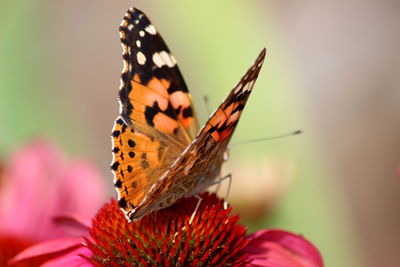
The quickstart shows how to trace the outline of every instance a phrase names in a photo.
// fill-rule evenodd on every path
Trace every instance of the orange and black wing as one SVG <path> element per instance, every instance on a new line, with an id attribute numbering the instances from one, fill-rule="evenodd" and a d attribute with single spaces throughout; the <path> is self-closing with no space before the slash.
<path id="1" fill-rule="evenodd" d="M 126 123 L 133 126 L 144 125 L 152 127 L 184 143 L 191 142 L 197 133 L 199 128 L 191 98 L 175 59 L 155 27 L 139 9 L 130 8 L 124 18 L 120 27 L 120 37 L 123 49 L 123 55 L 124 67 L 121 78 L 121 85 L 119 93 L 121 104 L 121 116 Z"/>
<path id="2" fill-rule="evenodd" d="M 214 181 L 218 177 L 228 143 L 237 125 L 244 108 L 253 88 L 265 58 L 266 51 L 264 48 L 257 58 L 255 62 L 238 83 L 231 91 L 223 102 L 211 116 L 198 135 L 189 146 L 174 162 L 171 166 L 169 171 L 169 175 L 165 175 L 154 187 L 148 194 L 154 198 L 157 196 L 159 192 L 173 184 L 178 188 L 186 188 L 182 195 L 191 195 L 206 190 Z M 195 180 L 200 178 L 201 176 L 201 180 Z"/>
<path id="3" fill-rule="evenodd" d="M 146 16 L 139 10 L 131 8 L 125 16 L 120 26 L 120 38 L 123 50 L 123 68 L 119 93 L 120 107 L 120 115 L 115 122 L 112 135 L 113 149 L 113 161 L 111 167 L 114 174 L 114 182 L 118 195 L 119 205 L 128 217 L 130 212 L 145 198 L 152 187 L 156 184 L 163 173 L 167 171 L 171 164 L 190 143 L 198 132 L 198 124 L 190 95 L 174 58 L 156 29 Z"/>
<path id="4" fill-rule="evenodd" d="M 249 96 L 251 93 L 265 58 L 266 51 L 264 48 L 257 58 L 255 62 L 232 90 L 224 101 L 209 119 L 201 131 L 200 136 L 209 135 L 213 138 L 213 140 L 219 143 L 227 143 L 230 139 L 235 129 Z"/>

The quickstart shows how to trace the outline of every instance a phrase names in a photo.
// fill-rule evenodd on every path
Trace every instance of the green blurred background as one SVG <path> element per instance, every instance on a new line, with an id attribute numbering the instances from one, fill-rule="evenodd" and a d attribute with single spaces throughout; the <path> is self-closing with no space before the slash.
<path id="1" fill-rule="evenodd" d="M 316 0 L 300 1 L 227 1 L 92 1 L 13 0 L 0 2 L 0 151 L 3 158 L 16 147 L 33 138 L 45 136 L 55 141 L 71 155 L 89 158 L 101 169 L 112 193 L 110 162 L 110 131 L 118 110 L 117 93 L 122 65 L 118 26 L 129 6 L 139 7 L 152 19 L 178 60 L 182 72 L 194 98 L 200 120 L 204 122 L 208 115 L 202 96 L 208 95 L 212 110 L 216 107 L 251 64 L 262 47 L 267 47 L 267 58 L 232 143 L 293 131 L 300 128 L 305 134 L 289 138 L 254 144 L 242 145 L 232 149 L 230 163 L 225 170 L 233 173 L 232 191 L 240 191 L 230 197 L 239 204 L 241 185 L 263 184 L 263 171 L 284 179 L 284 184 L 278 179 L 272 179 L 264 191 L 253 191 L 256 201 L 276 186 L 274 200 L 266 198 L 267 214 L 261 218 L 247 220 L 251 231 L 267 227 L 281 228 L 302 234 L 319 247 L 328 266 L 397 266 L 400 243 L 399 218 L 400 183 L 395 171 L 399 160 L 399 97 L 399 6 L 396 1 L 338 1 L 326 4 Z"/>

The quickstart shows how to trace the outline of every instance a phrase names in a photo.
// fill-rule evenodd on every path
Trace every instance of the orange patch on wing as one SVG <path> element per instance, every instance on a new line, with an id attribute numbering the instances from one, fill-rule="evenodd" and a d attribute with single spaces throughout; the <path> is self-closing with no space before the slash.
<path id="1" fill-rule="evenodd" d="M 129 94 L 129 98 L 137 101 L 145 105 L 152 106 L 154 102 L 157 102 L 159 107 L 163 110 L 167 109 L 168 103 L 168 98 L 156 91 L 135 81 L 131 81 L 132 89 L 130 93 Z"/>
<path id="2" fill-rule="evenodd" d="M 237 102 L 233 102 L 235 103 L 232 103 L 228 106 L 227 107 L 223 107 L 223 109 L 228 116 L 231 114 L 232 114 L 233 110 L 240 104 Z"/>
<path id="3" fill-rule="evenodd" d="M 175 132 L 173 131 L 178 128 L 178 122 L 175 120 L 162 113 L 159 113 L 155 115 L 153 120 L 154 126 L 156 129 L 162 132 L 171 134 Z"/>
<path id="4" fill-rule="evenodd" d="M 219 134 L 219 140 L 216 141 L 220 142 L 223 142 L 228 138 L 231 136 L 233 129 L 234 128 L 229 128 L 223 131 Z"/>
<path id="5" fill-rule="evenodd" d="M 216 131 L 215 131 L 210 135 L 212 136 L 214 140 L 218 142 L 220 138 L 220 136 L 218 132 Z"/>
<path id="6" fill-rule="evenodd" d="M 180 121 L 184 128 L 186 128 L 190 127 L 193 123 L 194 119 L 192 117 L 184 118 L 183 115 L 180 114 L 178 117 L 179 121 Z"/>
<path id="7" fill-rule="evenodd" d="M 134 206 L 136 206 L 141 202 L 144 197 L 145 191 L 144 189 L 148 187 L 147 184 L 147 178 L 145 174 L 146 173 L 139 174 L 135 173 L 137 174 L 130 176 L 132 177 L 128 177 L 122 181 L 123 185 L 127 187 L 127 194 L 126 191 L 120 191 L 120 197 L 125 197 L 125 198 L 128 202 Z M 129 208 L 128 206 L 128 210 L 129 212 Z"/>
<path id="8" fill-rule="evenodd" d="M 191 106 L 192 104 L 191 99 L 189 94 L 181 91 L 176 91 L 170 95 L 170 101 L 174 109 L 178 109 L 181 105 L 181 111 L 178 115 L 178 119 L 181 123 L 185 129 L 189 127 L 193 124 L 195 118 L 191 117 L 184 117 L 182 111 L 184 109 Z"/>
<path id="9" fill-rule="evenodd" d="M 170 95 L 170 100 L 172 105 L 176 110 L 179 106 L 183 106 L 181 107 L 185 108 L 191 105 L 191 101 L 190 97 L 187 93 L 180 91 L 176 91 Z"/>
<path id="10" fill-rule="evenodd" d="M 233 129 L 234 128 L 229 127 L 231 125 L 236 122 L 239 118 L 242 112 L 238 111 L 234 112 L 234 111 L 240 103 L 231 103 L 231 104 L 225 107 L 224 106 L 218 109 L 209 121 L 206 126 L 203 130 L 203 132 L 208 132 L 213 126 L 217 127 L 217 128 L 222 126 L 223 124 L 227 125 L 229 128 L 221 132 L 215 131 L 211 133 L 211 135 L 215 141 L 219 142 L 223 142 L 224 141 L 231 136 Z"/>
<path id="11" fill-rule="evenodd" d="M 133 122 L 134 121 L 147 124 L 146 119 L 143 112 L 132 112 L 130 116 L 130 118 Z"/>
<path id="12" fill-rule="evenodd" d="M 170 97 L 169 96 L 167 91 L 170 85 L 170 81 L 163 79 L 153 78 L 148 82 L 147 87 L 148 87 L 154 90 L 166 98 Z"/>
<path id="13" fill-rule="evenodd" d="M 235 113 L 229 115 L 227 122 L 228 125 L 235 122 L 235 121 L 239 120 L 239 118 L 241 114 L 241 112 L 240 111 L 236 111 Z"/>
<path id="14" fill-rule="evenodd" d="M 217 111 L 209 121 L 209 123 L 218 127 L 218 124 L 219 126 L 222 121 L 222 123 L 227 119 L 226 115 L 222 109 L 218 109 Z"/>

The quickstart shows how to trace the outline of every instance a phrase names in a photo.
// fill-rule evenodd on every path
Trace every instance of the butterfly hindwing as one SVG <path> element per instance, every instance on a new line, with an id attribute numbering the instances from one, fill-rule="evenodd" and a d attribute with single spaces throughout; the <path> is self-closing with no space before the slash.
<path id="1" fill-rule="evenodd" d="M 112 134 L 113 150 L 113 162 L 111 166 L 114 176 L 114 184 L 118 193 L 119 206 L 127 213 L 139 205 L 154 184 L 156 184 L 158 179 L 169 166 L 174 159 L 174 155 L 178 155 L 184 147 L 178 143 L 174 143 L 164 136 L 159 134 L 156 130 L 149 128 L 143 129 L 139 126 L 137 130 L 129 126 L 119 117 L 115 122 Z"/>

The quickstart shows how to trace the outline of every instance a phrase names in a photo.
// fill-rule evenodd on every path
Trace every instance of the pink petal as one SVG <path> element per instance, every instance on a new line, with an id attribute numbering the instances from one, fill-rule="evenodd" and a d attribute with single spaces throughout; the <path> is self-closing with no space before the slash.
<path id="1" fill-rule="evenodd" d="M 53 186 L 53 181 L 46 179 L 52 177 L 61 166 L 58 154 L 49 145 L 44 143 L 36 143 L 24 147 L 15 153 L 5 171 L 4 175 L 5 179 L 0 196 L 0 218 L 8 218 L 5 220 L 0 220 L 0 231 L 8 232 L 13 235 L 22 236 L 29 236 L 30 239 L 35 235 L 35 231 L 41 232 L 40 227 L 40 223 L 42 212 L 42 208 L 48 200 L 48 196 Z M 44 169 L 44 165 L 50 167 Z"/>
<path id="2" fill-rule="evenodd" d="M 57 239 L 38 243 L 22 251 L 10 261 L 10 265 L 11 264 L 27 259 L 50 254 L 63 251 L 74 248 L 82 247 L 82 239 L 78 238 L 63 238 L 61 239 Z"/>
<path id="3" fill-rule="evenodd" d="M 78 214 L 71 213 L 69 214 L 61 214 L 57 216 L 53 217 L 53 221 L 57 226 L 65 228 L 67 232 L 68 232 L 73 236 L 82 236 L 86 234 L 90 228 L 91 224 L 91 219 L 88 219 L 83 217 Z"/>
<path id="4" fill-rule="evenodd" d="M 55 267 L 66 266 L 87 267 L 91 267 L 95 266 L 93 265 L 85 259 L 80 256 L 81 255 L 88 257 L 92 256 L 92 252 L 86 247 L 80 247 L 76 249 L 64 254 L 63 255 L 46 262 L 40 266 L 43 267 Z"/>
<path id="5" fill-rule="evenodd" d="M 45 240 L 65 236 L 65 230 L 56 226 L 52 219 L 56 215 L 62 213 L 77 213 L 84 217 L 91 218 L 105 199 L 105 192 L 102 179 L 98 171 L 88 163 L 81 161 L 67 161 L 55 147 L 47 142 L 42 141 L 30 144 L 17 151 L 6 168 L 4 175 L 6 179 L 0 190 L 0 218 L 8 218 L 0 221 L 0 231 L 17 236 L 22 236 L 36 240 Z"/>
<path id="6" fill-rule="evenodd" d="M 317 248 L 302 236 L 281 230 L 262 230 L 256 232 L 249 236 L 250 241 L 248 245 L 241 251 L 249 254 L 249 258 L 254 260 L 247 266 L 269 266 L 274 267 L 278 266 L 293 267 L 322 267 L 324 266 L 322 257 Z"/>

